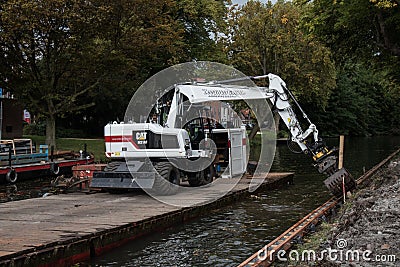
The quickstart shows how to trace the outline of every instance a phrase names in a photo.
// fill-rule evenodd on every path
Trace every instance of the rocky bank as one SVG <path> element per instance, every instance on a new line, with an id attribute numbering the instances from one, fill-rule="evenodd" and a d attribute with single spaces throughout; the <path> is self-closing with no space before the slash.
<path id="1" fill-rule="evenodd" d="M 330 258 L 325 254 L 324 260 L 313 262 L 304 262 L 294 265 L 311 266 L 400 266 L 400 157 L 398 156 L 386 166 L 382 168 L 376 173 L 364 184 L 360 186 L 357 192 L 346 201 L 341 210 L 334 219 L 333 223 L 327 226 L 324 226 L 326 230 L 322 233 L 317 233 L 318 242 L 317 255 L 321 255 L 323 251 L 332 253 Z M 305 245 L 302 249 L 311 249 Z"/>

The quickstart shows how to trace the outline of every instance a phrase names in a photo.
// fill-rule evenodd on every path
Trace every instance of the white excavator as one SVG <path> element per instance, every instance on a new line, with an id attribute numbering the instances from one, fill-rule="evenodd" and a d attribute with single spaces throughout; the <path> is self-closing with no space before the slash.
<path id="1" fill-rule="evenodd" d="M 161 195 L 170 195 L 176 193 L 181 183 L 187 181 L 190 186 L 201 186 L 212 182 L 215 177 L 229 178 L 243 174 L 247 168 L 247 150 L 246 127 L 242 125 L 240 119 L 232 113 L 228 103 L 222 101 L 254 100 L 269 99 L 282 119 L 290 132 L 290 141 L 296 143 L 302 152 L 311 156 L 314 165 L 319 172 L 329 176 L 324 182 L 332 194 L 340 196 L 343 191 L 352 191 L 357 184 L 345 168 L 338 169 L 337 148 L 329 149 L 319 136 L 317 128 L 310 120 L 280 77 L 273 74 L 260 76 L 248 77 L 222 81 L 200 82 L 189 82 L 171 86 L 155 105 L 152 115 L 142 122 L 109 123 L 104 127 L 105 137 L 106 156 L 111 160 L 103 171 L 95 172 L 90 187 L 101 188 L 112 191 L 140 188 L 152 191 Z M 237 85 L 242 81 L 267 79 L 270 84 L 266 87 Z M 291 105 L 295 105 L 308 124 L 308 128 L 304 132 Z"/>

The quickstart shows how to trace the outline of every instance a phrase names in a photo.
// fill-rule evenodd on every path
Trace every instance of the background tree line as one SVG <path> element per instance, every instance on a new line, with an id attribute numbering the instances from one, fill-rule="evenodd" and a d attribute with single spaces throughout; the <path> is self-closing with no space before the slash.
<path id="1" fill-rule="evenodd" d="M 275 4 L 250 1 L 245 6 L 232 6 L 229 0 L 153 0 L 120 0 L 116 1 L 94 0 L 0 0 L 0 86 L 16 95 L 38 120 L 46 124 L 46 143 L 54 144 L 56 127 L 80 129 L 87 135 L 101 136 L 103 127 L 107 122 L 122 118 L 130 98 L 143 81 L 159 71 L 177 63 L 198 60 L 214 61 L 232 65 L 248 75 L 257 75 L 270 72 L 280 75 L 288 84 L 312 119 L 325 134 L 343 134 L 364 135 L 400 132 L 399 119 L 399 78 L 400 73 L 399 54 L 400 23 L 399 1 L 393 0 L 318 0 L 310 1 L 300 0 L 289 2 L 278 0 Z"/>

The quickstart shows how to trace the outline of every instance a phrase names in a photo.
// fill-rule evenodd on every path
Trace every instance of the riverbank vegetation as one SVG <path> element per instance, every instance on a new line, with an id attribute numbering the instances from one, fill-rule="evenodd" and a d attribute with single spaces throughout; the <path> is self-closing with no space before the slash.
<path id="1" fill-rule="evenodd" d="M 46 143 L 54 145 L 56 138 L 56 129 L 77 129 L 84 136 L 101 136 L 105 124 L 110 121 L 123 120 L 125 109 L 136 89 L 147 79 L 159 71 L 177 63 L 206 60 L 232 65 L 247 75 L 258 75 L 271 72 L 280 75 L 287 83 L 309 116 L 323 135 L 355 135 L 400 134 L 400 128 L 400 63 L 400 4 L 398 0 L 356 0 L 352 1 L 306 0 L 265 2 L 249 1 L 243 6 L 235 6 L 228 0 L 199 0 L 112 1 L 94 0 L 90 1 L 72 0 L 9 0 L 0 2 L 0 87 L 16 96 L 33 116 L 34 123 L 45 127 Z"/>

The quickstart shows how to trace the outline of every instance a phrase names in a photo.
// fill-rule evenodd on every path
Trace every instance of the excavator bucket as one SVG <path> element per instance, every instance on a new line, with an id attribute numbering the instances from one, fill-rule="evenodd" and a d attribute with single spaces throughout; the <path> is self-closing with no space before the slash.
<path id="1" fill-rule="evenodd" d="M 344 168 L 338 170 L 327 178 L 324 182 L 324 183 L 333 195 L 339 197 L 343 195 L 343 191 L 344 189 L 346 193 L 347 192 L 351 191 L 356 188 L 356 183 L 355 181 L 349 172 Z"/>
<path id="2" fill-rule="evenodd" d="M 351 174 L 344 168 L 338 169 L 338 160 L 337 153 L 337 148 L 329 149 L 325 147 L 322 149 L 320 149 L 321 153 L 316 155 L 323 155 L 316 159 L 316 163 L 314 165 L 318 170 L 319 172 L 324 174 L 328 176 L 324 183 L 331 193 L 336 196 L 339 197 L 343 195 L 343 191 L 348 192 L 354 190 L 356 187 L 356 182 L 353 178 Z"/>

